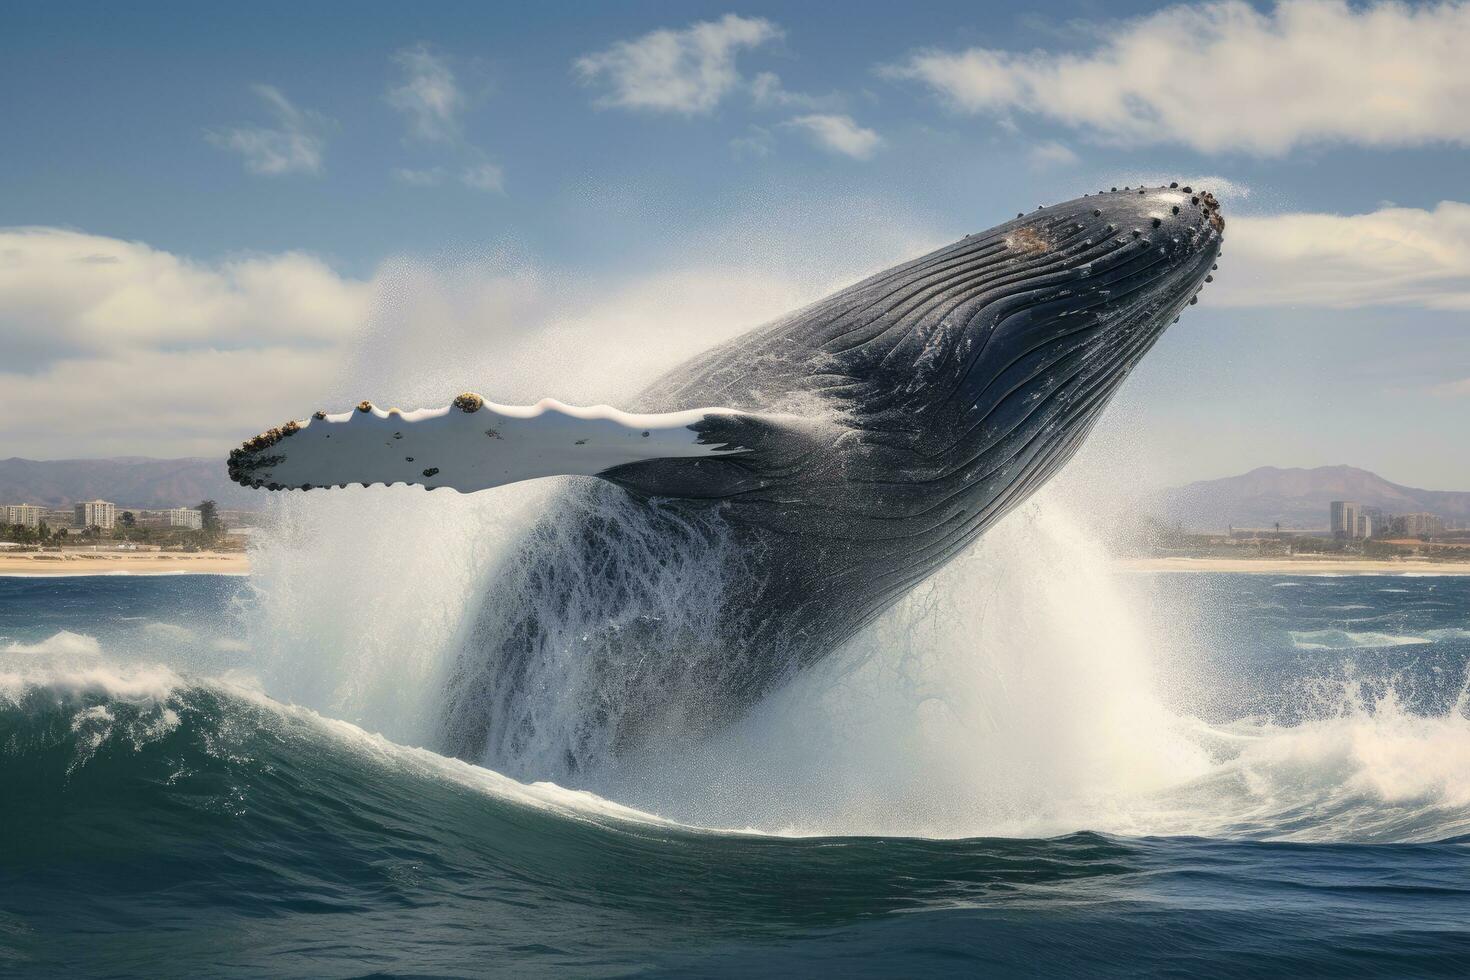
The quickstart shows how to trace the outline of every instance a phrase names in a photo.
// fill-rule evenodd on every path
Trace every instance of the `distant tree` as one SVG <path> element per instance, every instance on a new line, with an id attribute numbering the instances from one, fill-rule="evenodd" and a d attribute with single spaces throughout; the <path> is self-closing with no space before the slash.
<path id="1" fill-rule="evenodd" d="M 121 515 L 120 520 L 121 524 L 128 529 L 133 529 L 136 525 L 136 519 L 134 514 L 130 511 L 124 511 Z"/>
<path id="2" fill-rule="evenodd" d="M 223 529 L 218 517 L 216 502 L 212 499 L 201 502 L 196 508 L 201 513 L 201 529 L 205 540 L 211 542 L 217 540 Z"/>

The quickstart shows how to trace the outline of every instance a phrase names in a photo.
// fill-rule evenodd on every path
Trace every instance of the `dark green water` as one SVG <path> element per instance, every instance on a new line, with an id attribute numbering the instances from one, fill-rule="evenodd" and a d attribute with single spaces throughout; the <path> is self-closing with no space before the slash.
<path id="1" fill-rule="evenodd" d="M 531 975 L 1470 976 L 1470 747 L 1470 725 L 1457 698 L 1469 649 L 1470 580 L 1345 579 L 1305 592 L 1242 576 L 1219 586 L 1225 601 L 1256 612 L 1250 635 L 1221 627 L 1230 658 L 1258 657 L 1232 696 L 1268 699 L 1296 678 L 1340 671 L 1422 677 L 1391 727 L 1323 728 L 1321 737 L 1359 741 L 1313 757 L 1320 768 L 1359 760 L 1358 769 L 1316 777 L 1353 783 L 1354 815 L 1308 812 L 1339 796 L 1304 791 L 1298 801 L 1221 837 L 1120 837 L 1085 831 L 1043 840 L 769 836 L 695 830 L 549 785 L 525 786 L 480 768 L 399 746 L 303 709 L 284 707 L 233 682 L 183 674 L 142 659 L 116 664 L 106 650 L 163 608 L 220 613 L 237 585 L 216 579 L 0 580 L 0 907 L 0 974 L 20 976 L 180 976 Z M 1422 750 L 1440 752 L 1436 779 L 1409 792 L 1369 765 L 1389 766 L 1417 730 Z M 98 638 L 99 655 L 55 637 L 61 629 Z M 1373 624 L 1343 624 L 1324 609 L 1343 606 Z M 1425 640 L 1396 648 L 1365 637 L 1386 635 Z M 1311 842 L 1276 841 L 1315 821 Z M 1201 581 L 1171 585 L 1182 603 Z M 1364 823 L 1365 805 L 1384 819 Z"/>

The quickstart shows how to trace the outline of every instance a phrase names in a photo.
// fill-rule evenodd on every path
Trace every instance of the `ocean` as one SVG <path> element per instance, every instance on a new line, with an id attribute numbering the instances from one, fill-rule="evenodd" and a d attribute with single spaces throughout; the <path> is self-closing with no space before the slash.
<path id="1" fill-rule="evenodd" d="M 342 555 L 292 539 L 257 556 L 256 576 L 0 578 L 0 975 L 24 977 L 364 976 L 1468 976 L 1470 965 L 1470 577 L 1114 574 L 1066 522 L 1034 513 L 986 541 L 851 645 L 761 704 L 731 730 L 695 744 L 677 738 L 560 785 L 491 759 L 478 766 L 436 754 L 428 732 L 443 660 L 485 569 L 463 550 L 396 569 L 395 589 Z"/>

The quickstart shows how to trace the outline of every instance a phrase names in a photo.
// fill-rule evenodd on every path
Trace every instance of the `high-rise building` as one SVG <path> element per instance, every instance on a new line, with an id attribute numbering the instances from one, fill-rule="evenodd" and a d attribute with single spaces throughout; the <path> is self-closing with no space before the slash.
<path id="1" fill-rule="evenodd" d="M 1400 516 L 1396 522 L 1401 533 L 1411 537 L 1425 536 L 1440 533 L 1444 530 L 1444 522 L 1439 516 L 1430 513 L 1420 512 Z"/>
<path id="2" fill-rule="evenodd" d="M 1359 520 L 1361 509 L 1359 503 L 1347 501 L 1331 501 L 1330 506 L 1330 529 L 1334 537 L 1345 538 L 1359 538 Z"/>
<path id="3" fill-rule="evenodd" d="M 99 500 L 74 504 L 74 525 L 85 528 L 96 526 L 103 529 L 111 529 L 115 527 L 116 521 L 116 505 L 110 502 Z"/>
<path id="4" fill-rule="evenodd" d="M 30 528 L 37 528 L 44 516 L 43 509 L 38 506 L 29 504 L 0 506 L 0 524 L 11 525 L 20 525 Z"/>
<path id="5" fill-rule="evenodd" d="M 1358 514 L 1355 538 L 1364 539 L 1372 538 L 1374 532 L 1375 526 L 1372 516 L 1366 513 Z"/>
<path id="6" fill-rule="evenodd" d="M 1371 537 L 1375 534 L 1381 535 L 1389 532 L 1393 525 L 1393 516 L 1379 507 L 1363 506 L 1359 512 L 1371 520 L 1371 533 L 1364 535 L 1366 537 Z"/>
<path id="7" fill-rule="evenodd" d="M 198 530 L 202 528 L 202 513 L 196 508 L 180 507 L 167 510 L 168 521 L 169 527 L 180 527 Z"/>

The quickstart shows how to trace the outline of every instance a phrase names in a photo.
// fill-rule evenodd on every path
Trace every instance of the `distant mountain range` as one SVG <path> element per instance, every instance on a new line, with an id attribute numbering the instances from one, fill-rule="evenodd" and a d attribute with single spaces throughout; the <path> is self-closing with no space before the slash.
<path id="1" fill-rule="evenodd" d="M 1369 471 L 1347 466 L 1305 468 L 1261 467 L 1243 475 L 1194 483 L 1160 492 L 1147 511 L 1192 530 L 1220 530 L 1231 524 L 1238 527 L 1269 527 L 1278 522 L 1289 528 L 1322 528 L 1327 525 L 1329 504 L 1334 500 L 1351 500 L 1397 514 L 1426 511 L 1457 521 L 1470 520 L 1470 492 L 1422 490 L 1395 484 Z M 156 459 L 145 457 L 112 458 L 41 461 L 18 458 L 0 459 L 0 503 L 34 503 L 54 507 L 97 498 L 113 501 L 121 508 L 152 509 L 193 505 L 212 498 L 224 509 L 261 510 L 266 495 L 245 490 L 228 480 L 223 460 L 215 458 Z"/>
<path id="2" fill-rule="evenodd" d="M 31 503 L 60 508 L 77 501 L 104 499 L 116 503 L 120 508 L 157 509 L 194 505 L 211 498 L 223 509 L 262 509 L 262 496 L 228 481 L 223 458 L 156 459 L 145 457 L 119 457 L 102 459 L 34 460 L 19 458 L 0 459 L 0 504 Z"/>
<path id="3" fill-rule="evenodd" d="M 1278 522 L 1289 528 L 1326 528 L 1331 500 L 1348 500 L 1396 514 L 1430 512 L 1459 522 L 1470 518 L 1470 492 L 1425 490 L 1395 484 L 1369 471 L 1344 465 L 1304 468 L 1261 467 L 1239 476 L 1197 482 L 1163 491 L 1156 502 L 1156 513 L 1191 530 L 1222 530 L 1228 525 L 1240 527 L 1269 527 Z"/>

